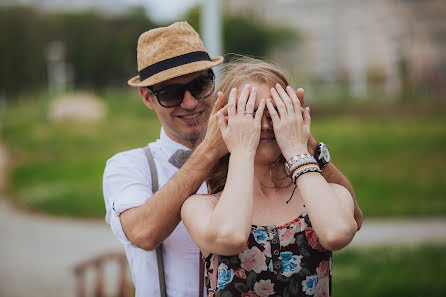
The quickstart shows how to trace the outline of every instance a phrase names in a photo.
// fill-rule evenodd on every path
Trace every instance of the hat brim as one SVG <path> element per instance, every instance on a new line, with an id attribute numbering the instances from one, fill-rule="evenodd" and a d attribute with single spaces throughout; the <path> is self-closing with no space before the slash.
<path id="1" fill-rule="evenodd" d="M 169 69 L 156 74 L 140 82 L 140 76 L 138 75 L 128 80 L 128 85 L 135 87 L 149 87 L 164 81 L 181 76 L 199 71 L 211 68 L 218 65 L 222 63 L 224 59 L 220 55 L 211 59 L 211 61 L 199 61 L 191 63 L 186 64 Z"/>

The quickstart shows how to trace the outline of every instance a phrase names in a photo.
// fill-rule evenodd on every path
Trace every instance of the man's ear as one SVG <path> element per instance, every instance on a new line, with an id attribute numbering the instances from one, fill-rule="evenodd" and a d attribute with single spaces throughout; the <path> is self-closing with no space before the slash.
<path id="1" fill-rule="evenodd" d="M 143 102 L 146 106 L 149 109 L 153 110 L 154 108 L 152 100 L 151 95 L 145 87 L 140 87 L 139 90 L 142 97 Z"/>

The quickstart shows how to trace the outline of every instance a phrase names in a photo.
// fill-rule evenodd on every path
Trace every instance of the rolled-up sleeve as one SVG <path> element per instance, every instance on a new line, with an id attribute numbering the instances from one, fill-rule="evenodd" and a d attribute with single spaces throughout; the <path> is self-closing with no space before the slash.
<path id="1" fill-rule="evenodd" d="M 106 210 L 106 215 L 105 220 L 110 226 L 116 237 L 124 244 L 131 244 L 124 232 L 120 220 L 120 214 L 128 209 L 140 206 L 153 194 L 151 188 L 150 169 L 148 165 L 143 151 L 139 152 L 134 150 L 129 152 L 119 153 L 107 161 L 103 177 L 103 191 Z"/>

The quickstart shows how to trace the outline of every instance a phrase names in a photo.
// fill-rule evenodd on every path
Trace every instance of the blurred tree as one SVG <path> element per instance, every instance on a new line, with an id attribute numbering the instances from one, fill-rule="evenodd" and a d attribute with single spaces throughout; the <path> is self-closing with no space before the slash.
<path id="1" fill-rule="evenodd" d="M 223 33 L 224 53 L 233 53 L 252 56 L 260 58 L 266 57 L 273 49 L 286 43 L 291 40 L 295 42 L 299 37 L 298 33 L 295 29 L 278 25 L 273 26 L 255 18 L 244 15 L 236 15 L 224 13 L 223 18 Z M 187 21 L 199 32 L 200 26 L 200 8 L 196 7 L 191 9 L 186 17 Z"/>
<path id="2" fill-rule="evenodd" d="M 127 79 L 136 73 L 135 65 L 136 57 L 136 41 L 141 33 L 155 27 L 154 23 L 145 16 L 144 8 L 136 7 L 130 10 L 125 15 L 110 17 L 104 16 L 91 12 L 77 12 L 44 14 L 30 7 L 0 7 L 0 94 L 4 93 L 7 98 L 22 93 L 28 92 L 34 88 L 46 87 L 47 82 L 45 53 L 47 48 L 48 42 L 56 40 L 64 42 L 67 50 L 65 59 L 72 67 L 75 88 L 93 88 L 100 89 L 111 86 L 125 86 Z"/>
<path id="3" fill-rule="evenodd" d="M 134 7 L 121 16 L 106 16 L 91 12 L 44 13 L 33 8 L 21 6 L 14 7 L 0 6 L 0 95 L 4 94 L 8 98 L 15 98 L 18 94 L 30 92 L 38 88 L 43 88 L 47 86 L 46 52 L 49 41 L 62 41 L 66 48 L 65 61 L 72 67 L 74 88 L 101 89 L 109 87 L 124 87 L 128 78 L 136 74 L 136 44 L 140 34 L 158 25 L 150 20 L 142 7 Z M 225 14 L 223 18 L 224 38 L 224 52 L 241 54 L 259 57 L 267 56 L 269 51 L 291 39 L 296 40 L 296 32 L 288 28 L 269 26 L 259 20 L 246 16 Z M 199 25 L 199 8 L 194 8 L 187 14 L 187 19 L 197 30 Z"/>

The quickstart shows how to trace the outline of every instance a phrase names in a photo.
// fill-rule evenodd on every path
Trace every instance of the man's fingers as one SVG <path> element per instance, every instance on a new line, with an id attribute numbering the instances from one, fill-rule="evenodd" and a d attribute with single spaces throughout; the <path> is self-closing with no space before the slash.
<path id="1" fill-rule="evenodd" d="M 220 111 L 217 113 L 218 119 L 218 125 L 220 129 L 221 134 L 224 135 L 224 133 L 226 130 L 227 128 L 227 124 L 224 116 Z"/>
<path id="2" fill-rule="evenodd" d="M 296 94 L 300 102 L 301 106 L 302 107 L 306 106 L 304 104 L 304 89 L 302 88 L 298 88 L 296 92 Z"/>
<path id="3" fill-rule="evenodd" d="M 217 99 L 215 103 L 211 114 L 213 115 L 214 114 L 219 110 L 225 105 L 224 94 L 222 92 L 218 92 L 217 97 Z"/>
<path id="4" fill-rule="evenodd" d="M 236 88 L 233 88 L 230 93 L 229 97 L 228 106 L 228 115 L 231 117 L 236 115 Z"/>

